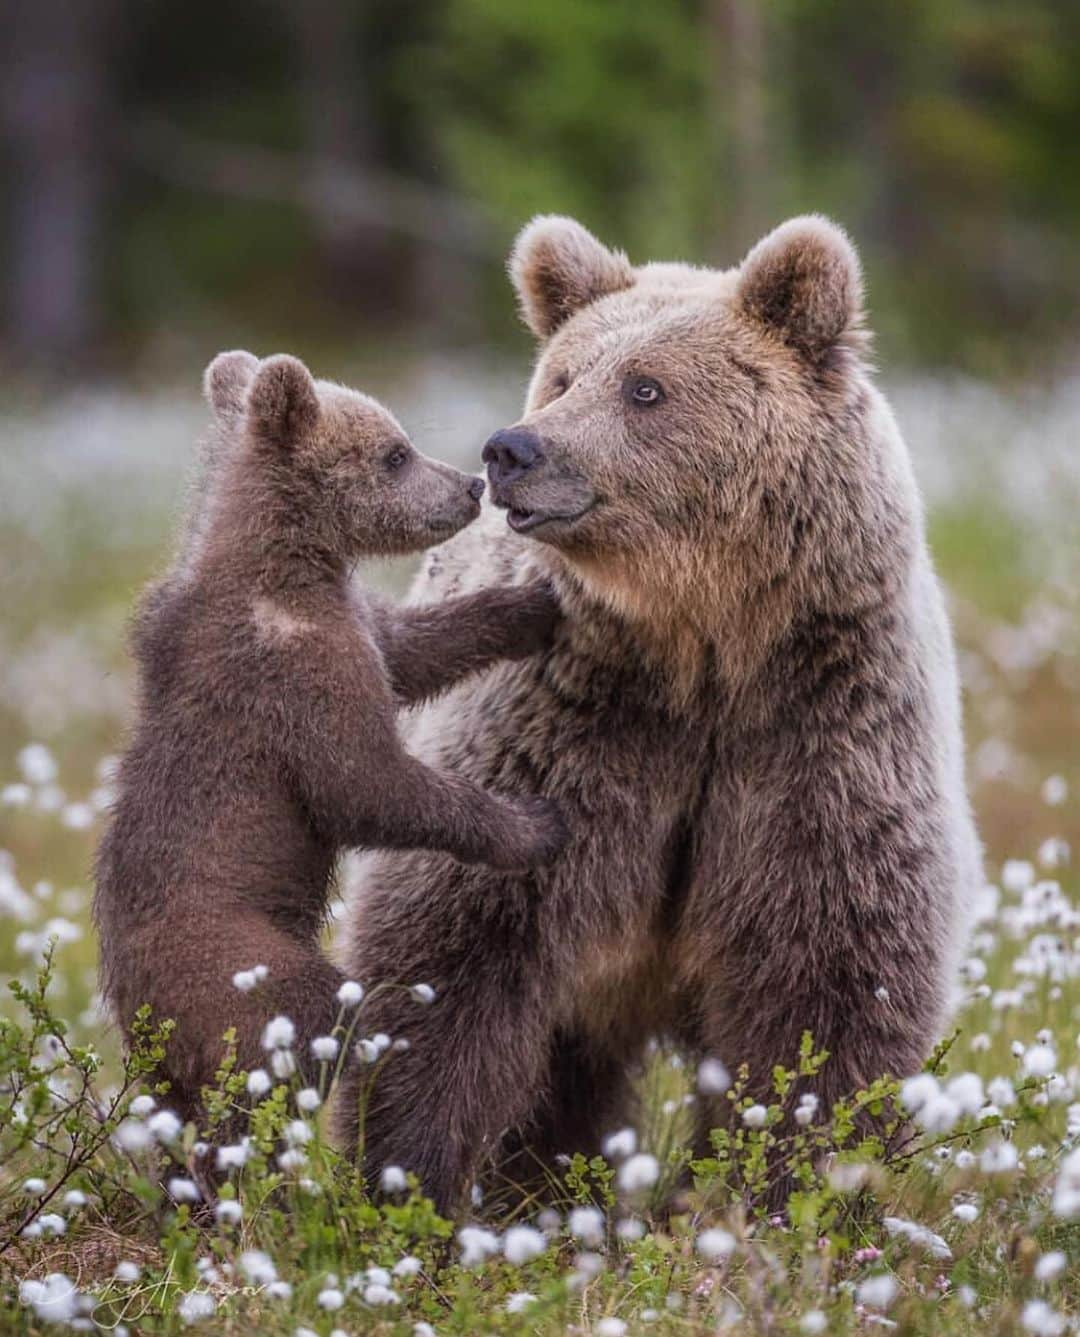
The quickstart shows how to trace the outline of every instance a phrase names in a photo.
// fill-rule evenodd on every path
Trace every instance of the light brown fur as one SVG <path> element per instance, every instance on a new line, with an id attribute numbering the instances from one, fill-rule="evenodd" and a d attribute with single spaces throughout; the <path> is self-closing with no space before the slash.
<path id="1" fill-rule="evenodd" d="M 425 978 L 439 991 L 439 1004 L 419 1016 L 391 992 L 378 997 L 365 1024 L 411 1039 L 409 1052 L 389 1062 L 366 1112 L 365 1149 L 371 1173 L 390 1161 L 416 1171 L 441 1208 L 451 1210 L 485 1161 L 511 1176 L 560 1152 L 590 1151 L 627 1113 L 631 1077 L 650 1034 L 671 1033 L 690 1055 L 749 1065 L 751 1093 L 767 1097 L 773 1064 L 794 1065 L 804 1029 L 832 1054 L 816 1083 L 823 1107 L 879 1074 L 914 1072 L 940 1031 L 969 900 L 980 880 L 978 848 L 964 790 L 956 679 L 950 639 L 905 448 L 867 366 L 859 263 L 844 233 L 821 218 L 792 219 L 726 273 L 667 264 L 632 267 L 569 219 L 545 218 L 524 229 L 510 269 L 540 351 L 523 418 L 485 446 L 493 507 L 417 583 L 424 595 L 547 572 L 557 584 L 567 617 L 545 659 L 496 667 L 421 714 L 410 735 L 419 755 L 489 785 L 528 787 L 561 803 L 574 835 L 557 863 L 515 884 L 486 869 L 455 870 L 431 852 L 373 858 L 348 923 L 345 963 L 365 984 Z M 355 1136 L 355 1077 L 347 1081 L 337 1123 L 344 1139 Z M 727 1106 L 701 1102 L 700 1138 Z"/>

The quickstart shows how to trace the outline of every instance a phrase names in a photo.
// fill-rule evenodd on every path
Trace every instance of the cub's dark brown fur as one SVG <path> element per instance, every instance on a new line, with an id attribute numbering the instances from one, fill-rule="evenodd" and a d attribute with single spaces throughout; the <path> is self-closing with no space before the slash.
<path id="1" fill-rule="evenodd" d="M 205 384 L 216 415 L 207 489 L 197 500 L 175 568 L 145 598 L 134 630 L 142 699 L 132 744 L 120 767 L 117 804 L 99 852 L 95 903 L 104 993 L 125 1029 L 142 1003 L 178 1023 L 165 1063 L 173 1104 L 184 1117 L 197 1115 L 200 1087 L 211 1079 L 222 1057 L 222 1033 L 235 1026 L 242 1068 L 262 1062 L 261 1033 L 269 1017 L 285 1013 L 296 1025 L 296 1059 L 304 1070 L 312 1038 L 332 1030 L 341 975 L 318 949 L 337 857 L 344 846 L 441 849 L 457 859 L 515 871 L 550 860 L 564 839 L 560 820 L 548 800 L 497 798 L 465 777 L 429 769 L 406 753 L 396 731 L 395 707 L 420 700 L 499 658 L 522 658 L 548 644 L 558 613 L 553 594 L 543 582 L 491 590 L 428 608 L 394 609 L 352 589 L 348 577 L 361 555 L 407 552 L 443 538 L 475 519 L 482 482 L 417 454 L 390 413 L 365 395 L 313 379 L 296 359 L 227 354 L 212 363 Z M 258 964 L 268 967 L 265 982 L 253 992 L 238 992 L 231 977 Z"/>

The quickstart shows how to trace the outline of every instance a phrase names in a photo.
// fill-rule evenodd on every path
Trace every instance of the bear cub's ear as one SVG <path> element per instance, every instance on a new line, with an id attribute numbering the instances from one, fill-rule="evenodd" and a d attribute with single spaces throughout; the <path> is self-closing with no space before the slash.
<path id="1" fill-rule="evenodd" d="M 235 350 L 218 354 L 206 368 L 203 378 L 203 389 L 204 395 L 215 417 L 228 424 L 238 421 L 244 412 L 248 389 L 259 365 L 258 359 L 247 351 Z"/>
<path id="2" fill-rule="evenodd" d="M 789 220 L 772 231 L 751 250 L 740 269 L 736 293 L 744 311 L 771 328 L 807 358 L 815 362 L 840 341 L 858 345 L 863 313 L 861 268 L 854 248 L 843 230 L 822 216 L 808 215 Z"/>
<path id="3" fill-rule="evenodd" d="M 318 423 L 320 411 L 317 388 L 311 374 L 302 362 L 290 355 L 277 355 L 263 361 L 252 383 L 248 399 L 249 419 L 253 430 L 259 439 L 283 449 L 290 449 L 310 434 Z"/>
<path id="4" fill-rule="evenodd" d="M 511 252 L 508 268 L 525 323 L 539 339 L 547 339 L 573 314 L 601 297 L 629 288 L 634 282 L 634 271 L 624 253 L 608 250 L 584 227 L 572 219 L 558 216 L 537 216 L 520 233 Z"/>

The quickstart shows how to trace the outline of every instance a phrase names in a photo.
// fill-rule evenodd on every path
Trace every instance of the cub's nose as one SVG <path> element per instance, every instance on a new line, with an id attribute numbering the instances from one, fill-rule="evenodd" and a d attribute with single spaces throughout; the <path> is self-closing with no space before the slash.
<path id="1" fill-rule="evenodd" d="M 479 502 L 485 490 L 485 480 L 479 477 L 475 477 L 470 480 L 467 490 L 472 499 Z"/>
<path id="2" fill-rule="evenodd" d="M 489 478 L 493 486 L 508 485 L 521 477 L 542 458 L 541 442 L 538 436 L 532 429 L 525 427 L 514 427 L 497 431 L 489 438 L 482 451 L 482 460 L 487 465 Z"/>

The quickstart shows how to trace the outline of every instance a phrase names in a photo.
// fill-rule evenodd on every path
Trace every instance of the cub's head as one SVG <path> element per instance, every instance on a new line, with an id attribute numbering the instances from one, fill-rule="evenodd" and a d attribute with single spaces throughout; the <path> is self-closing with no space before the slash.
<path id="1" fill-rule="evenodd" d="M 207 394 L 219 420 L 241 422 L 248 457 L 277 501 L 315 535 L 324 537 L 342 558 L 406 553 L 440 543 L 477 517 L 484 483 L 417 452 L 392 414 L 375 399 L 351 389 L 314 378 L 301 361 L 283 354 L 257 363 L 246 354 L 229 353 L 216 358 L 206 373 Z"/>
<path id="2" fill-rule="evenodd" d="M 816 529 L 826 528 L 850 461 L 852 407 L 865 383 L 860 357 L 862 312 L 860 266 L 842 230 L 818 216 L 793 219 L 762 240 L 735 270 L 712 271 L 674 263 L 634 266 L 571 219 L 544 216 L 531 222 L 518 238 L 508 265 L 525 320 L 541 346 L 523 418 L 489 438 L 483 453 L 494 503 L 506 509 L 510 528 L 553 547 L 596 589 L 630 612 L 647 613 L 649 605 L 747 599 L 785 577 Z"/>

